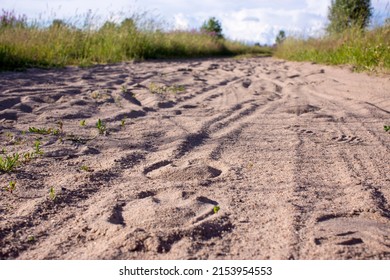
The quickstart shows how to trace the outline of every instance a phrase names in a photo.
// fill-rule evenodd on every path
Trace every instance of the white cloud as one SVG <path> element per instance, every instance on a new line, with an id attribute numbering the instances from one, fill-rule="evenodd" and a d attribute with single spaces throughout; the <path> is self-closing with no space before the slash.
<path id="1" fill-rule="evenodd" d="M 281 30 L 285 30 L 287 34 L 301 35 L 312 36 L 320 33 L 324 26 L 324 18 L 320 15 L 311 13 L 305 10 L 276 10 L 268 8 L 269 9 L 243 9 L 236 11 L 232 11 L 221 13 L 215 15 L 222 25 L 224 35 L 230 39 L 249 42 L 258 42 L 262 43 L 273 44 L 277 33 Z M 204 14 L 196 16 L 191 15 L 177 14 L 174 18 L 176 27 L 195 28 L 200 26 L 209 15 Z"/>
<path id="2" fill-rule="evenodd" d="M 328 0 L 306 0 L 307 10 L 312 12 L 313 13 L 318 14 L 322 16 L 326 16 L 328 11 L 328 8 L 330 4 L 330 1 Z"/>
<path id="3" fill-rule="evenodd" d="M 190 29 L 190 19 L 187 15 L 187 17 L 181 13 L 174 15 L 174 28 L 177 29 L 182 30 L 186 30 Z"/>

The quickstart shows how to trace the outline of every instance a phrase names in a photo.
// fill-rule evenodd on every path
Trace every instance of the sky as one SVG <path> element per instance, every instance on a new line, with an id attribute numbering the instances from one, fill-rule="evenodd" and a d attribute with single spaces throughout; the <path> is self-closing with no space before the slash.
<path id="1" fill-rule="evenodd" d="M 327 13 L 331 0 L 223 0 L 192 0 L 188 1 L 178 0 L 108 0 L 102 1 L 94 0 L 0 0 L 0 8 L 6 10 L 13 10 L 18 14 L 25 14 L 29 18 L 54 18 L 67 19 L 84 14 L 91 9 L 93 13 L 107 19 L 112 15 L 139 13 L 145 12 L 150 18 L 158 18 L 164 25 L 171 29 L 189 30 L 199 28 L 205 20 L 211 17 L 215 17 L 221 22 L 224 36 L 230 39 L 251 43 L 273 44 L 276 36 L 280 30 L 284 30 L 287 35 L 302 36 L 317 36 L 322 34 L 327 22 Z M 386 17 L 390 17 L 390 0 L 371 0 L 374 11 L 374 23 L 382 23 Z"/>

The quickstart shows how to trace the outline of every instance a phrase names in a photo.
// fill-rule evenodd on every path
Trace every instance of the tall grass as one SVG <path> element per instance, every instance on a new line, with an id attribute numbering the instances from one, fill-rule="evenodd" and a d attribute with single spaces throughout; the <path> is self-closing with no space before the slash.
<path id="1" fill-rule="evenodd" d="M 288 38 L 281 44 L 277 48 L 274 54 L 277 57 L 290 60 L 301 61 L 310 61 L 334 65 L 339 64 L 345 64 L 352 65 L 356 71 L 369 71 L 390 72 L 390 25 L 386 25 L 370 30 L 363 30 L 356 28 L 349 29 L 340 34 L 328 35 L 318 39 L 310 39 Z"/>
<path id="2" fill-rule="evenodd" d="M 90 23 L 80 28 L 60 20 L 53 21 L 51 25 L 45 27 L 38 22 L 28 25 L 26 17 L 17 17 L 12 13 L 3 11 L 3 15 L 0 18 L 0 69 L 13 69 L 29 67 L 59 67 L 67 65 L 78 65 L 85 66 L 97 63 L 111 63 L 135 59 L 166 58 L 183 58 L 236 55 L 251 53 L 262 55 L 271 55 L 271 50 L 266 48 L 252 47 L 239 43 L 221 39 L 199 31 L 174 31 L 168 32 L 147 24 L 140 25 L 136 18 L 129 18 L 121 22 L 120 24 L 108 21 L 100 27 L 93 27 Z"/>

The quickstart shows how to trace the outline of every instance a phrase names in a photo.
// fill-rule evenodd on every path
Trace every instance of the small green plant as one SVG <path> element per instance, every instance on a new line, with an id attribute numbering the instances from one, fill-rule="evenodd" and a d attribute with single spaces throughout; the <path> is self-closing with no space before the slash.
<path id="1" fill-rule="evenodd" d="M 385 125 L 384 128 L 385 131 L 388 132 L 390 131 L 390 126 Z"/>
<path id="2" fill-rule="evenodd" d="M 213 210 L 215 214 L 218 213 L 219 209 L 220 211 L 220 207 L 221 206 L 217 205 L 215 206 L 214 206 Z"/>
<path id="3" fill-rule="evenodd" d="M 6 154 L 6 149 L 3 147 L 1 151 L 2 154 Z"/>
<path id="4" fill-rule="evenodd" d="M 14 181 L 10 181 L 8 186 L 4 188 L 6 189 L 5 190 L 11 193 L 13 193 L 13 192 L 16 188 L 16 182 Z"/>
<path id="5" fill-rule="evenodd" d="M 126 120 L 126 118 L 123 118 L 121 121 L 121 127 L 124 128 Z"/>
<path id="6" fill-rule="evenodd" d="M 58 127 L 59 127 L 57 135 L 58 134 L 60 133 L 63 134 L 63 123 L 60 119 L 57 123 Z"/>
<path id="7" fill-rule="evenodd" d="M 89 172 L 91 171 L 89 167 L 85 165 L 83 165 L 79 168 L 84 171 Z"/>
<path id="8" fill-rule="evenodd" d="M 102 97 L 101 93 L 97 90 L 95 92 L 94 90 L 91 94 L 91 97 L 96 100 L 96 99 L 100 99 Z"/>
<path id="9" fill-rule="evenodd" d="M 98 119 L 98 122 L 97 120 L 96 126 L 99 132 L 99 134 L 105 134 L 106 132 L 106 125 L 100 120 L 102 119 Z"/>
<path id="10" fill-rule="evenodd" d="M 148 87 L 150 92 L 153 93 L 162 93 L 162 91 L 161 87 L 160 87 L 156 84 L 153 82 L 151 82 Z"/>
<path id="11" fill-rule="evenodd" d="M 27 152 L 23 154 L 23 158 L 25 162 L 29 162 L 33 157 L 33 153 L 29 152 Z"/>
<path id="12" fill-rule="evenodd" d="M 84 127 L 86 124 L 86 120 L 81 120 L 80 122 L 80 126 Z"/>
<path id="13" fill-rule="evenodd" d="M 5 172 L 9 172 L 13 171 L 15 167 L 19 164 L 19 155 L 18 153 L 14 153 L 12 156 L 7 155 L 6 154 L 4 158 L 0 156 L 0 171 Z"/>
<path id="14" fill-rule="evenodd" d="M 56 198 L 56 193 L 54 187 L 51 187 L 49 191 L 49 197 L 53 202 Z"/>
<path id="15" fill-rule="evenodd" d="M 43 154 L 43 150 L 42 152 L 40 145 L 41 145 L 41 142 L 38 140 L 37 139 L 34 143 L 34 153 L 38 155 L 42 155 Z"/>
<path id="16" fill-rule="evenodd" d="M 127 93 L 128 89 L 126 85 L 122 85 L 121 87 L 121 91 L 123 94 Z"/>
<path id="17" fill-rule="evenodd" d="M 28 236 L 27 241 L 30 242 L 34 242 L 35 241 L 35 237 L 33 236 Z"/>
<path id="18" fill-rule="evenodd" d="M 54 135 L 58 135 L 60 132 L 60 130 L 56 129 L 48 128 L 50 129 L 43 128 L 29 127 L 29 131 L 30 133 L 34 133 L 44 135 L 52 134 Z M 62 125 L 61 128 L 62 130 Z"/>

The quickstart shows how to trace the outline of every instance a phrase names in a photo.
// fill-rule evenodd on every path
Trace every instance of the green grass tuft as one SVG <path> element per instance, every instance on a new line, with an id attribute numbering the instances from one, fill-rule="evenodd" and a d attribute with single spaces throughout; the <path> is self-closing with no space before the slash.
<path id="1" fill-rule="evenodd" d="M 105 123 L 102 123 L 104 122 L 100 119 L 99 118 L 96 124 L 96 128 L 98 129 L 100 135 L 101 134 L 105 134 L 107 130 L 106 127 Z"/>
<path id="2" fill-rule="evenodd" d="M 5 156 L 5 157 L 0 156 L 0 171 L 5 172 L 10 172 L 14 170 L 17 166 L 19 163 L 19 155 L 18 153 L 14 153 L 12 156 L 6 155 Z"/>
<path id="3" fill-rule="evenodd" d="M 330 35 L 317 39 L 312 39 L 287 38 L 283 43 L 278 46 L 274 55 L 280 58 L 298 61 L 309 61 L 333 65 L 337 65 L 341 64 L 352 65 L 356 71 L 363 71 L 390 72 L 390 26 L 382 26 L 369 31 L 364 31 L 357 29 L 350 29 L 340 34 Z"/>

